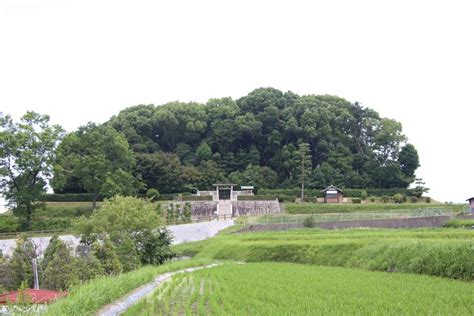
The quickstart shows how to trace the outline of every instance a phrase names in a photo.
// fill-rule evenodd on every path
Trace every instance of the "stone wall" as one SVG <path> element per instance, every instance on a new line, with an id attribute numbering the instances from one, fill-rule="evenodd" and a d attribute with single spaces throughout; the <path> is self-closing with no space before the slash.
<path id="1" fill-rule="evenodd" d="M 246 215 L 250 216 L 281 213 L 280 206 L 277 199 L 273 201 L 236 201 L 232 202 L 233 208 L 233 217 Z"/>

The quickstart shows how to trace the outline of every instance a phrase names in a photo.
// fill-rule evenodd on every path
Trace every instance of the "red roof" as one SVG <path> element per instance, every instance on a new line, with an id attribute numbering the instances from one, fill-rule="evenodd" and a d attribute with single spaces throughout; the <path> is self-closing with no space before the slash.
<path id="1" fill-rule="evenodd" d="M 38 304 L 49 303 L 57 299 L 68 295 L 68 292 L 60 292 L 48 290 L 43 290 L 28 289 L 20 291 L 19 290 L 6 293 L 0 295 L 0 304 L 12 303 L 16 303 L 21 291 L 23 292 L 29 302 L 33 304 Z"/>

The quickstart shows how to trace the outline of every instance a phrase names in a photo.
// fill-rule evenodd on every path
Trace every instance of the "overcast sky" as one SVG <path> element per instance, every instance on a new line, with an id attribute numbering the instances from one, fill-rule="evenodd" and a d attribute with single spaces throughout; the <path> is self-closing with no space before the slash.
<path id="1" fill-rule="evenodd" d="M 332 1 L 96 1 L 0 1 L 0 111 L 18 117 L 28 110 L 50 114 L 52 121 L 71 131 L 89 121 L 102 122 L 126 107 L 146 103 L 160 104 L 175 100 L 204 102 L 213 97 L 241 97 L 256 88 L 269 86 L 299 94 L 333 94 L 374 109 L 382 115 L 401 121 L 405 133 L 418 150 L 421 164 L 416 176 L 422 177 L 431 189 L 430 195 L 437 200 L 461 202 L 474 195 L 473 93 L 474 89 L 474 9 L 472 1 Z"/>

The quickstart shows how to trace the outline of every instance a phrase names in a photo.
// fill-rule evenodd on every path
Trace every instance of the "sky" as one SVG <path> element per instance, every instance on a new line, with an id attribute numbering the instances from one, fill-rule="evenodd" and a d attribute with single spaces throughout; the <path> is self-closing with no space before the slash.
<path id="1" fill-rule="evenodd" d="M 431 189 L 430 194 L 435 200 L 461 202 L 474 195 L 472 160 L 474 156 L 472 140 L 474 125 L 473 95 L 474 89 L 474 4 L 470 1 L 451 0 L 447 1 L 298 1 L 207 1 L 98 1 L 12 1 L 0 0 L 0 111 L 18 118 L 28 110 L 49 114 L 53 123 L 59 123 L 69 132 L 90 121 L 102 123 L 126 107 L 139 104 L 162 104 L 174 100 L 206 102 L 210 98 L 229 96 L 236 99 L 259 87 L 271 87 L 300 94 L 332 94 L 377 110 L 382 116 L 396 119 L 402 123 L 404 132 L 419 151 L 421 166 L 417 172 Z"/>

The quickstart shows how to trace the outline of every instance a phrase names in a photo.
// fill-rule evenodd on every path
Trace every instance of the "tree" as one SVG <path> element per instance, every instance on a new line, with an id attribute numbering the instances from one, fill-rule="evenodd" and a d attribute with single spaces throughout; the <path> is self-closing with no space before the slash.
<path id="1" fill-rule="evenodd" d="M 34 210 L 40 206 L 41 197 L 46 191 L 46 185 L 51 174 L 55 150 L 59 141 L 63 134 L 62 128 L 58 125 L 49 126 L 49 116 L 28 111 L 18 122 L 14 123 L 10 116 L 0 117 L 0 193 L 4 195 L 8 203 L 14 210 L 15 214 L 23 219 L 23 228 L 29 229 Z"/>
<path id="2" fill-rule="evenodd" d="M 117 196 L 111 199 L 105 200 L 99 209 L 95 210 L 91 217 L 83 219 L 77 223 L 76 230 L 80 234 L 82 243 L 93 246 L 95 254 L 102 264 L 106 273 L 115 273 L 118 269 L 128 270 L 136 267 L 136 258 L 138 257 L 141 263 L 161 262 L 161 258 L 171 256 L 171 241 L 166 229 L 161 227 L 162 221 L 159 205 L 155 205 L 149 201 L 132 197 L 125 197 Z M 157 243 L 156 248 L 147 242 Z M 119 264 L 115 260 L 116 256 Z M 152 259 L 153 255 L 157 258 Z"/>
<path id="3" fill-rule="evenodd" d="M 77 259 L 72 255 L 71 250 L 63 241 L 57 239 L 48 245 L 50 251 L 47 257 L 44 257 L 43 261 L 47 258 L 47 262 L 43 262 L 40 264 L 45 267 L 41 275 L 41 288 L 53 290 L 67 290 L 70 286 L 78 283 L 80 279 L 79 278 Z"/>
<path id="4" fill-rule="evenodd" d="M 37 257 L 36 249 L 36 245 L 29 239 L 22 235 L 17 239 L 16 246 L 9 261 L 9 265 L 11 276 L 11 288 L 19 288 L 24 281 L 29 287 L 33 287 L 34 276 L 33 273 L 32 260 Z"/>
<path id="5" fill-rule="evenodd" d="M 307 182 L 312 169 L 311 170 L 312 165 L 311 160 L 312 158 L 310 152 L 310 148 L 308 143 L 300 143 L 297 154 L 299 174 L 299 180 L 301 184 L 301 201 L 304 201 L 305 182 Z"/>
<path id="6" fill-rule="evenodd" d="M 400 165 L 400 168 L 403 174 L 411 180 L 410 182 L 413 182 L 413 178 L 415 177 L 415 173 L 416 169 L 420 166 L 419 161 L 418 152 L 412 144 L 406 144 L 401 150 L 399 154 L 398 161 Z"/>
<path id="7" fill-rule="evenodd" d="M 93 203 L 95 209 L 97 200 L 100 195 L 110 197 L 119 194 L 132 195 L 142 188 L 141 184 L 132 174 L 135 163 L 133 155 L 124 136 L 108 125 L 97 125 L 90 123 L 77 131 L 66 136 L 58 148 L 57 153 L 57 160 L 54 169 L 54 180 L 52 184 L 55 191 L 61 192 L 68 188 L 73 182 L 78 181 L 85 192 L 94 194 Z"/>

